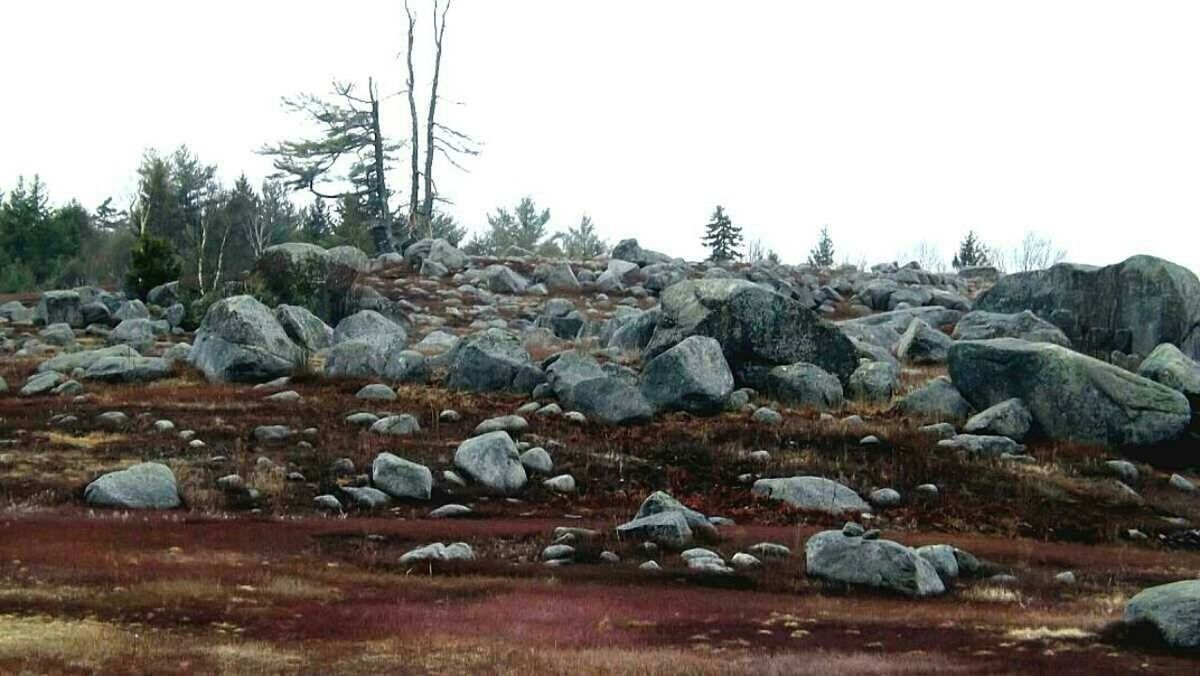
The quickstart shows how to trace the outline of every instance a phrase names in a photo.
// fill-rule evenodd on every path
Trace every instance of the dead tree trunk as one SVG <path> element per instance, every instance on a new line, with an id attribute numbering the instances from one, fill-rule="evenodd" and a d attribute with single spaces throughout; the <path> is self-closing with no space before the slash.
<path id="1" fill-rule="evenodd" d="M 415 94 L 416 83 L 413 56 L 415 37 L 415 17 L 411 11 L 406 0 L 405 9 L 408 21 L 407 64 L 408 71 L 407 92 L 410 110 L 411 124 L 411 179 L 409 201 L 408 225 L 410 234 L 415 234 L 420 229 L 420 198 L 419 125 Z"/>
<path id="2" fill-rule="evenodd" d="M 371 228 L 376 254 L 390 253 L 395 251 L 391 233 L 391 220 L 388 202 L 388 193 L 385 175 L 385 142 L 381 130 L 379 101 L 373 80 L 369 78 L 368 85 L 369 98 L 371 109 L 371 127 L 373 150 L 373 167 L 372 196 L 375 202 L 376 223 Z"/>
<path id="3" fill-rule="evenodd" d="M 422 212 L 422 217 L 432 237 L 433 210 L 435 195 L 433 176 L 433 164 L 435 148 L 435 131 L 436 109 L 438 101 L 438 91 L 446 15 L 450 8 L 451 0 L 447 0 L 439 20 L 438 9 L 438 0 L 435 0 L 433 16 L 433 33 L 435 48 L 434 70 L 431 84 L 428 114 L 426 125 L 426 150 L 424 180 L 424 202 Z"/>

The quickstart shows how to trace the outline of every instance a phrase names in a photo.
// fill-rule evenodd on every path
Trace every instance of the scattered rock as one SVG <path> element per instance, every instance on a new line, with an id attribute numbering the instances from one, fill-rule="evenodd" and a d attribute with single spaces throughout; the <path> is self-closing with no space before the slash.
<path id="1" fill-rule="evenodd" d="M 801 509 L 837 515 L 848 513 L 869 513 L 872 509 L 858 494 L 848 487 L 826 478 L 813 476 L 796 476 L 787 478 L 760 479 L 753 484 L 752 491 L 754 495 L 783 501 Z"/>
<path id="2" fill-rule="evenodd" d="M 174 474 L 168 466 L 158 463 L 141 463 L 124 470 L 105 474 L 89 484 L 83 492 L 86 503 L 93 506 L 126 509 L 173 509 L 181 505 Z"/>

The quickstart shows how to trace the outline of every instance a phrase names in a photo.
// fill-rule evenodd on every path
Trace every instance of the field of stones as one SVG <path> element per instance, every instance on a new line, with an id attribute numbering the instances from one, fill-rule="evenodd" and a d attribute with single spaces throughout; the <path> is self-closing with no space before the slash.
<path id="1" fill-rule="evenodd" d="M 371 258 L 356 249 L 279 244 L 218 297 L 196 297 L 177 281 L 136 300 L 112 289 L 82 288 L 0 299 L 0 673 L 768 673 L 1195 673 L 1200 642 L 1200 426 L 1200 280 L 1185 268 L 1145 255 L 1100 268 L 1068 264 L 1009 276 L 989 267 L 934 274 L 914 264 L 820 270 L 805 266 L 690 263 L 623 241 L 603 260 L 550 260 L 517 250 L 502 258 L 471 258 L 443 240 L 421 240 L 400 253 Z"/>

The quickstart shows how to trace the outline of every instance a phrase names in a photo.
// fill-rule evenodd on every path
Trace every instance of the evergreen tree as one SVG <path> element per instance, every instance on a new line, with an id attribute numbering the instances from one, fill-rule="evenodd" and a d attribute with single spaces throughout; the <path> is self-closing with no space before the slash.
<path id="1" fill-rule="evenodd" d="M 991 264 L 988 248 L 979 240 L 974 231 L 970 230 L 961 242 L 957 253 L 952 260 L 952 266 L 956 269 L 978 266 L 985 266 Z"/>
<path id="2" fill-rule="evenodd" d="M 834 246 L 827 226 L 823 226 L 820 231 L 818 242 L 810 252 L 808 261 L 810 265 L 820 268 L 831 268 L 834 264 Z"/>
<path id="3" fill-rule="evenodd" d="M 567 232 L 561 233 L 557 236 L 560 240 L 564 255 L 570 260 L 585 260 L 599 256 L 607 252 L 609 247 L 605 241 L 596 234 L 594 225 L 589 215 L 583 215 L 580 224 L 577 228 L 568 228 Z"/>
<path id="4" fill-rule="evenodd" d="M 334 227 L 333 219 L 322 197 L 314 197 L 312 204 L 304 210 L 301 220 L 301 229 L 299 235 L 301 240 L 313 244 L 321 244 L 327 241 L 333 235 Z"/>
<path id="5" fill-rule="evenodd" d="M 706 232 L 702 240 L 704 244 L 710 251 L 710 260 L 717 262 L 724 262 L 736 260 L 740 257 L 740 248 L 742 241 L 742 232 L 740 226 L 733 225 L 730 218 L 725 212 L 722 206 L 717 206 L 712 216 L 712 220 L 706 225 Z"/>
<path id="6" fill-rule="evenodd" d="M 499 255 L 512 246 L 532 251 L 543 251 L 546 226 L 550 218 L 550 210 L 546 209 L 539 212 L 534 201 L 529 197 L 524 197 L 513 211 L 500 207 L 494 215 L 487 215 L 488 229 L 483 235 L 477 235 L 467 246 L 468 250 L 478 255 Z"/>
<path id="7" fill-rule="evenodd" d="M 132 250 L 129 270 L 126 281 L 126 288 L 133 294 L 140 298 L 145 298 L 149 291 L 159 285 L 179 279 L 180 265 L 169 243 L 164 239 L 143 231 Z"/>

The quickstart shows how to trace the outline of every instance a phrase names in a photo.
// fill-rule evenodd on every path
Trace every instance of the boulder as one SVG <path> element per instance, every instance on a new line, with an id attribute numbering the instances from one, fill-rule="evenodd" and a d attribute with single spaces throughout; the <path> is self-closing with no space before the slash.
<path id="1" fill-rule="evenodd" d="M 838 515 L 855 512 L 862 513 L 872 512 L 870 506 L 853 490 L 841 484 L 826 478 L 813 476 L 794 476 L 796 477 L 759 479 L 752 485 L 752 493 L 757 496 L 783 501 L 800 509 Z"/>
<path id="2" fill-rule="evenodd" d="M 172 509 L 181 505 L 175 477 L 169 466 L 158 463 L 149 462 L 135 465 L 127 469 L 103 475 L 88 485 L 84 492 L 84 500 L 91 506 L 125 509 Z"/>
<path id="3" fill-rule="evenodd" d="M 1023 440 L 1029 432 L 1032 425 L 1032 415 L 1019 399 L 1009 399 L 994 405 L 973 416 L 966 422 L 963 431 L 969 434 L 1005 436 L 1017 441 Z"/>
<path id="4" fill-rule="evenodd" d="M 570 263 L 566 261 L 551 261 L 538 265 L 535 269 L 532 277 L 534 281 L 542 283 L 552 292 L 561 292 L 572 293 L 577 292 L 581 289 L 581 285 L 572 269 Z"/>
<path id="5" fill-rule="evenodd" d="M 932 420 L 952 422 L 961 421 L 967 417 L 971 409 L 970 404 L 955 387 L 948 377 L 940 376 L 931 380 L 899 399 L 896 404 L 896 410 L 904 414 Z"/>
<path id="6" fill-rule="evenodd" d="M 110 356 L 93 361 L 84 371 L 83 378 L 96 381 L 125 383 L 148 382 L 169 377 L 172 372 L 172 363 L 164 358 L 152 357 L 128 357 Z"/>
<path id="7" fill-rule="evenodd" d="M 642 267 L 658 263 L 665 263 L 670 261 L 669 257 L 664 254 L 642 248 L 636 239 L 626 239 L 618 243 L 612 250 L 610 257 L 616 259 L 630 262 Z"/>
<path id="8" fill-rule="evenodd" d="M 1140 365 L 1137 370 L 1138 375 L 1162 384 L 1191 398 L 1200 398 L 1200 364 L 1190 358 L 1171 343 L 1163 343 L 1155 348 Z"/>
<path id="9" fill-rule="evenodd" d="M 683 514 L 675 511 L 666 511 L 643 517 L 639 517 L 617 527 L 618 537 L 641 541 L 653 542 L 662 546 L 674 549 L 682 549 L 692 544 L 694 536 Z"/>
<path id="10" fill-rule="evenodd" d="M 810 407 L 819 410 L 835 410 L 841 407 L 844 401 L 842 385 L 836 377 L 813 364 L 801 362 L 794 364 L 775 367 L 768 372 L 767 390 L 774 398 L 783 403 Z"/>
<path id="11" fill-rule="evenodd" d="M 153 287 L 148 293 L 146 298 L 147 302 L 160 307 L 166 308 L 179 303 L 182 299 L 179 281 L 174 281 Z"/>
<path id="12" fill-rule="evenodd" d="M 153 347 L 156 333 L 154 323 L 146 318 L 123 319 L 109 334 L 106 340 L 110 345 L 124 344 L 130 346 L 139 351 L 143 352 Z"/>
<path id="13" fill-rule="evenodd" d="M 421 431 L 418 419 L 410 414 L 400 414 L 387 416 L 379 419 L 370 425 L 370 432 L 390 436 L 411 436 Z"/>
<path id="14" fill-rule="evenodd" d="M 1023 452 L 1025 447 L 1008 437 L 995 435 L 958 434 L 949 438 L 940 440 L 937 445 L 940 448 L 958 451 L 963 451 L 970 454 L 992 457 L 998 457 L 1006 455 L 1017 455 Z"/>
<path id="15" fill-rule="evenodd" d="M 953 341 L 950 337 L 918 318 L 914 318 L 896 346 L 896 356 L 902 361 L 912 364 L 919 365 L 945 363 L 949 348 Z"/>
<path id="16" fill-rule="evenodd" d="M 13 323 L 27 323 L 33 321 L 35 314 L 35 310 L 26 307 L 18 301 L 11 301 L 0 304 L 0 318 L 7 320 Z"/>
<path id="17" fill-rule="evenodd" d="M 944 594 L 945 587 L 933 565 L 910 548 L 893 541 L 845 534 L 839 529 L 819 533 L 810 538 L 805 545 L 807 575 L 839 583 L 876 588 L 920 598 Z"/>
<path id="18" fill-rule="evenodd" d="M 67 348 L 74 347 L 76 341 L 73 329 L 67 323 L 58 323 L 48 325 L 39 332 L 38 337 L 44 344 L 57 347 Z"/>
<path id="19" fill-rule="evenodd" d="M 637 387 L 618 377 L 607 376 L 582 381 L 572 389 L 572 404 L 588 418 L 612 425 L 626 425 L 647 422 L 653 417 L 653 409 L 642 393 Z"/>
<path id="20" fill-rule="evenodd" d="M 302 365 L 304 358 L 303 351 L 293 343 L 269 309 L 253 297 L 244 295 L 222 299 L 211 306 L 196 334 L 191 354 L 192 363 L 212 381 L 259 382 L 289 375 Z"/>
<path id="21" fill-rule="evenodd" d="M 469 439 L 461 443 L 454 454 L 455 466 L 476 481 L 489 489 L 502 494 L 511 494 L 520 491 L 527 483 L 527 476 L 515 444 L 507 432 L 497 431 Z"/>
<path id="22" fill-rule="evenodd" d="M 1136 595 L 1127 603 L 1122 621 L 1127 625 L 1142 625 L 1153 627 L 1165 643 L 1172 648 L 1189 651 L 1200 650 L 1200 580 L 1190 579 L 1147 588 Z"/>
<path id="23" fill-rule="evenodd" d="M 54 290 L 43 293 L 36 308 L 33 318 L 35 324 L 46 326 L 59 323 L 65 323 L 74 328 L 80 328 L 84 326 L 81 308 L 83 304 L 82 298 L 77 291 L 69 290 Z"/>
<path id="24" fill-rule="evenodd" d="M 382 453 L 375 458 L 372 466 L 372 484 L 393 498 L 430 500 L 432 486 L 432 473 L 428 467 L 404 459 L 390 453 Z"/>
<path id="25" fill-rule="evenodd" d="M 469 391 L 506 391 L 520 393 L 529 393 L 544 377 L 533 363 L 519 336 L 502 329 L 489 329 L 469 336 L 458 345 L 450 356 L 445 384 L 448 388 Z"/>
<path id="26" fill-rule="evenodd" d="M 853 399 L 870 403 L 882 403 L 890 401 L 899 389 L 900 369 L 893 364 L 886 362 L 869 362 L 861 365 L 851 375 L 846 391 L 847 396 Z"/>
<path id="27" fill-rule="evenodd" d="M 714 542 L 720 538 L 716 528 L 705 515 L 688 507 L 665 491 L 656 491 L 647 497 L 640 506 L 635 516 L 635 520 L 666 512 L 676 512 L 682 515 L 693 535 Z"/>
<path id="28" fill-rule="evenodd" d="M 1150 446 L 1175 439 L 1184 432 L 1191 420 L 1191 409 L 1185 396 L 1165 386 L 1057 345 L 1004 338 L 995 340 L 958 342 L 950 349 L 949 368 L 954 385 L 979 410 L 1012 398 L 1019 398 L 1030 411 L 1035 428 L 1050 438 L 1111 446 Z"/>
<path id="29" fill-rule="evenodd" d="M 647 401 L 658 410 L 681 411 L 702 415 L 716 414 L 724 410 L 734 387 L 734 379 L 718 341 L 704 336 L 690 336 L 657 356 L 646 364 L 642 372 L 640 388 Z"/>
<path id="30" fill-rule="evenodd" d="M 1138 255 L 1114 265 L 1099 267 L 1061 263 L 1044 270 L 1007 275 L 980 295 L 976 303 L 977 309 L 1011 313 L 1029 310 L 1059 326 L 1078 349 L 1092 355 L 1105 356 L 1115 350 L 1125 353 L 1147 354 L 1161 343 L 1174 343 L 1190 358 L 1200 358 L 1200 280 L 1188 269 L 1156 257 Z"/>
<path id="31" fill-rule="evenodd" d="M 569 350 L 560 353 L 551 359 L 546 367 L 546 377 L 549 385 L 558 399 L 568 405 L 573 405 L 574 399 L 574 390 L 577 385 L 587 380 L 609 377 L 594 357 L 587 353 L 579 350 Z"/>
<path id="32" fill-rule="evenodd" d="M 707 336 L 718 341 L 738 384 L 763 389 L 770 368 L 802 362 L 813 363 L 846 383 L 857 364 L 857 353 L 849 339 L 836 327 L 824 321 L 802 304 L 781 294 L 749 281 L 734 279 L 701 279 L 680 282 L 664 290 L 661 297 L 661 315 L 644 356 L 648 361 L 693 335 Z"/>
<path id="33" fill-rule="evenodd" d="M 47 393 L 67 380 L 62 374 L 55 371 L 47 371 L 34 374 L 28 378 L 25 384 L 20 391 L 20 396 L 35 396 Z"/>
<path id="34" fill-rule="evenodd" d="M 982 340 L 1006 337 L 1017 338 L 1031 342 L 1046 342 L 1071 348 L 1070 341 L 1061 329 L 1028 310 L 1016 313 L 1001 313 L 978 310 L 965 314 L 955 326 L 952 336 L 953 340 Z"/>
<path id="35" fill-rule="evenodd" d="M 274 313 L 276 318 L 287 334 L 297 346 L 312 353 L 325 349 L 331 346 L 333 342 L 333 329 L 306 308 L 300 306 L 283 304 L 275 308 Z"/>
<path id="36" fill-rule="evenodd" d="M 325 359 L 325 375 L 333 377 L 357 377 L 362 378 L 385 377 L 390 361 L 403 351 L 407 343 L 407 333 L 404 327 L 374 310 L 362 310 L 342 320 L 333 333 L 333 347 Z"/>
<path id="37" fill-rule="evenodd" d="M 55 357 L 42 363 L 38 367 L 39 372 L 55 371 L 61 373 L 71 373 L 78 369 L 87 369 L 97 362 L 106 358 L 133 359 L 141 356 L 138 351 L 127 345 L 116 345 L 114 346 L 65 354 Z"/>

